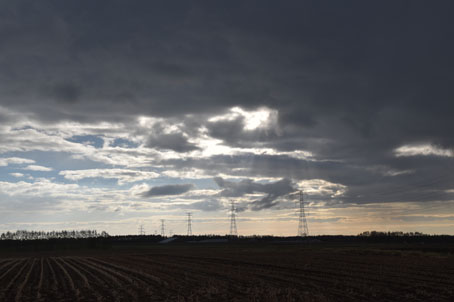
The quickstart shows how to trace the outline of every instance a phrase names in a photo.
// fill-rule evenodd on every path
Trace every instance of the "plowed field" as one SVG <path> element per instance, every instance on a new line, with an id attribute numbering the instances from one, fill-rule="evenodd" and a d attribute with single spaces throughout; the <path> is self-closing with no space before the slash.
<path id="1" fill-rule="evenodd" d="M 140 251 L 70 255 L 3 257 L 0 261 L 0 301 L 233 301 L 454 301 L 454 263 L 452 254 L 436 254 L 409 252 L 354 250 L 307 249 L 296 247 L 250 248 L 198 247 L 170 247 Z"/>

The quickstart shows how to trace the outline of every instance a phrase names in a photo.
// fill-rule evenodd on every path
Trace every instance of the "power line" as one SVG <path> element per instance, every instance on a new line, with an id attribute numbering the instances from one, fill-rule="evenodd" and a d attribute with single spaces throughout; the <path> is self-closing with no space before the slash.
<path id="1" fill-rule="evenodd" d="M 234 201 L 231 201 L 230 219 L 230 235 L 233 236 L 238 236 L 236 221 L 235 205 Z"/>
<path id="2" fill-rule="evenodd" d="M 188 212 L 187 215 L 187 234 L 188 236 L 192 236 L 192 213 Z"/>

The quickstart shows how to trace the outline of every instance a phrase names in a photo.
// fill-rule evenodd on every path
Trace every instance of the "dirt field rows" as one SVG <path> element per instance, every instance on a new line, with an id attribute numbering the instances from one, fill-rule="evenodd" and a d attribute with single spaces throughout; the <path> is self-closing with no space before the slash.
<path id="1" fill-rule="evenodd" d="M 452 255 L 343 250 L 283 248 L 264 249 L 248 248 L 225 249 L 221 248 L 194 248 L 175 247 L 163 249 L 87 255 L 79 255 L 1 258 L 0 263 L 0 301 L 215 301 L 351 301 L 454 301 L 454 264 Z"/>

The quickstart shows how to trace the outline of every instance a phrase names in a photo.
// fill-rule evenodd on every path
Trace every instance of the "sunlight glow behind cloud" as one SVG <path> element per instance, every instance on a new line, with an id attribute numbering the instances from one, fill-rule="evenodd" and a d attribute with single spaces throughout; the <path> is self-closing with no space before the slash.
<path id="1" fill-rule="evenodd" d="M 450 149 L 444 149 L 435 145 L 431 144 L 416 144 L 414 145 L 404 145 L 394 150 L 394 154 L 398 157 L 409 156 L 431 156 L 429 155 L 444 157 L 454 157 L 454 152 Z"/>

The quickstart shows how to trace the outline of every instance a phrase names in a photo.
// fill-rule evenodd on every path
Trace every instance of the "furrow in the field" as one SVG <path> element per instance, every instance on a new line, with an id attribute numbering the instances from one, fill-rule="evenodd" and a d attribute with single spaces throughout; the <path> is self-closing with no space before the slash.
<path id="1" fill-rule="evenodd" d="M 16 302 L 21 300 L 24 288 L 24 287 L 28 285 L 30 288 L 30 284 L 28 284 L 31 275 L 33 270 L 35 267 L 36 259 L 33 259 L 32 263 L 26 274 L 24 279 L 20 285 L 17 288 L 15 299 Z"/>
<path id="2" fill-rule="evenodd" d="M 47 267 L 48 267 L 50 274 L 51 278 L 50 279 L 52 280 L 51 291 L 56 292 L 57 292 L 58 286 L 58 282 L 54 267 L 52 263 L 54 262 L 50 260 L 52 259 L 50 258 L 46 258 Z"/>
<path id="3" fill-rule="evenodd" d="M 91 287 L 87 277 L 76 267 L 67 261 L 67 259 L 63 257 L 59 258 L 59 259 L 64 267 L 67 268 L 68 273 L 71 271 L 81 279 L 83 283 L 83 287 L 90 289 Z M 74 275 L 72 274 L 71 274 L 69 275 Z"/>
<path id="4" fill-rule="evenodd" d="M 430 285 L 442 287 L 447 286 L 454 286 L 454 284 L 450 283 L 445 280 L 433 280 L 433 276 L 428 278 L 419 274 L 411 274 L 399 272 L 396 268 L 390 265 L 386 266 L 382 264 L 368 267 L 354 264 L 356 263 L 349 263 L 349 265 L 345 265 L 342 259 L 338 259 L 337 263 L 325 263 L 321 262 L 316 265 L 309 266 L 328 274 L 339 272 L 345 272 L 345 274 L 356 276 L 362 280 L 367 276 L 367 280 L 374 283 L 380 283 L 387 287 L 391 284 L 402 286 L 413 284 L 416 282 L 427 283 L 434 283 Z M 282 267 L 282 269 L 289 270 L 298 270 L 297 266 L 294 268 Z"/>
<path id="5" fill-rule="evenodd" d="M 155 283 L 158 286 L 167 286 L 166 282 L 164 281 L 160 278 L 151 274 L 135 269 L 133 269 L 123 266 L 116 265 L 102 260 L 97 258 L 87 258 L 87 260 L 95 262 L 103 265 L 107 267 L 121 271 L 129 275 L 132 275 L 140 280 L 143 280 L 151 283 Z"/>
<path id="6" fill-rule="evenodd" d="M 199 259 L 195 257 L 181 256 L 176 258 L 186 259 L 191 262 L 196 262 L 202 265 L 212 262 L 213 264 L 220 265 L 224 263 L 246 266 L 250 268 L 255 267 L 266 269 L 273 269 L 284 271 L 298 272 L 304 274 L 310 272 L 313 274 L 321 274 L 337 278 L 350 279 L 358 278 L 361 283 L 366 282 L 376 285 L 380 283 L 383 287 L 388 288 L 391 286 L 401 287 L 410 285 L 419 282 L 423 284 L 427 287 L 440 287 L 441 291 L 445 287 L 454 285 L 444 280 L 433 280 L 413 275 L 408 275 L 404 276 L 400 275 L 395 272 L 385 271 L 375 271 L 382 273 L 383 277 L 376 274 L 370 274 L 375 270 L 367 269 L 357 269 L 355 264 L 343 269 L 339 269 L 339 262 L 342 263 L 342 259 L 331 266 L 321 263 L 315 266 L 311 266 L 315 269 L 307 268 L 303 269 L 296 266 L 292 268 L 285 266 L 280 266 L 253 262 L 235 261 L 223 258 L 203 258 Z M 430 286 L 426 283 L 431 283 L 431 286 Z"/>
<path id="7" fill-rule="evenodd" d="M 4 272 L 8 267 L 9 266 L 17 260 L 18 259 L 4 259 L 0 261 L 0 274 L 3 270 Z"/>
<path id="8" fill-rule="evenodd" d="M 150 274 L 151 273 L 163 281 L 166 286 L 161 289 L 160 293 L 162 297 L 168 299 L 166 300 L 174 301 L 185 300 L 180 297 L 189 297 L 189 289 L 199 288 L 209 280 L 214 280 L 213 278 L 209 277 L 198 278 L 192 275 L 188 272 L 184 270 L 175 270 L 170 268 L 165 264 L 157 264 L 157 265 L 144 262 L 136 257 L 129 255 L 122 255 L 109 258 L 104 260 L 109 261 L 110 264 L 116 264 L 122 267 L 127 267 L 135 271 L 139 270 L 144 273 Z M 228 286 L 218 285 L 216 292 L 220 289 L 227 289 Z"/>
<path id="9" fill-rule="evenodd" d="M 168 287 L 174 288 L 183 288 L 190 285 L 194 284 L 194 280 L 188 276 L 185 272 L 180 272 L 177 276 L 181 277 L 178 279 L 175 278 L 176 275 L 174 271 L 169 271 L 168 266 L 164 265 L 161 263 L 156 263 L 146 262 L 141 259 L 145 258 L 139 258 L 134 255 L 121 255 L 123 256 L 118 256 L 111 259 L 113 263 L 115 263 L 144 270 L 147 272 L 151 272 L 169 285 Z M 178 280 L 178 282 L 174 281 Z"/>
<path id="10" fill-rule="evenodd" d="M 68 278 L 67 274 L 63 268 L 62 270 L 62 265 L 58 262 L 57 257 L 49 257 L 50 266 L 54 273 L 56 280 L 56 288 L 57 286 L 56 293 L 59 300 L 63 300 L 67 298 L 71 296 L 73 301 L 78 299 L 77 293 L 74 286 L 72 279 Z"/>
<path id="11" fill-rule="evenodd" d="M 168 270 L 174 272 L 175 276 L 179 276 L 186 275 L 197 284 L 204 284 L 204 281 L 208 280 L 217 285 L 219 291 L 223 291 L 228 295 L 237 296 L 243 296 L 249 292 L 252 288 L 257 288 L 257 284 L 264 284 L 263 291 L 274 289 L 290 289 L 289 286 L 300 288 L 310 289 L 314 292 L 319 292 L 323 289 L 311 280 L 299 280 L 295 286 L 295 280 L 284 280 L 274 277 L 280 272 L 272 271 L 266 271 L 262 274 L 247 269 L 243 269 L 239 266 L 232 266 L 224 265 L 220 266 L 207 263 L 197 263 L 184 261 L 182 262 L 174 259 L 172 255 L 166 258 L 160 256 L 159 261 L 154 261 L 147 258 L 142 258 L 138 257 L 136 261 L 144 266 L 151 264 L 155 266 L 161 265 Z M 330 296 L 342 297 L 343 293 L 335 290 L 330 292 Z"/>
<path id="12" fill-rule="evenodd" d="M 126 268 L 121 266 L 113 265 L 104 261 L 95 258 L 87 257 L 85 260 L 95 266 L 116 275 L 116 276 L 125 280 L 129 283 L 134 286 L 136 290 L 130 291 L 141 296 L 147 297 L 150 299 L 158 298 L 157 291 L 163 283 L 159 278 Z M 158 286 L 155 285 L 159 282 Z"/>
<path id="13" fill-rule="evenodd" d="M 120 301 L 121 294 L 118 290 L 119 288 L 117 284 L 113 284 L 112 280 L 108 278 L 104 275 L 95 270 L 94 271 L 92 267 L 88 267 L 82 263 L 77 261 L 77 257 L 70 257 L 65 260 L 71 264 L 75 267 L 87 278 L 88 282 L 91 286 L 93 295 L 97 297 L 97 301 Z"/>
<path id="14" fill-rule="evenodd" d="M 410 287 L 419 284 L 433 290 L 444 291 L 445 289 L 454 287 L 454 280 L 444 277 L 442 269 L 436 270 L 432 269 L 432 272 L 419 271 L 419 265 L 410 265 L 406 263 L 401 263 L 394 259 L 390 258 L 388 263 L 382 263 L 376 264 L 374 260 L 368 260 L 372 264 L 368 266 L 349 261 L 347 264 L 343 259 L 339 259 L 335 262 L 326 261 L 311 265 L 311 267 L 318 268 L 322 270 L 338 270 L 356 276 L 362 280 L 367 277 L 367 279 L 375 282 L 375 286 L 378 283 L 384 284 L 388 287 L 397 286 L 401 288 L 406 287 Z"/>
<path id="15" fill-rule="evenodd" d="M 113 291 L 114 295 L 117 299 L 121 300 L 125 299 L 134 301 L 138 299 L 138 295 L 135 291 L 131 289 L 128 283 L 132 283 L 129 278 L 126 278 L 122 275 L 111 271 L 101 266 L 92 263 L 87 261 L 85 257 L 74 257 L 73 260 L 81 267 L 86 268 L 84 269 L 92 274 L 92 275 L 101 277 L 99 279 L 110 280 L 111 285 L 113 282 Z"/>
<path id="16" fill-rule="evenodd" d="M 77 292 L 79 292 L 80 300 L 84 301 L 93 300 L 100 300 L 102 297 L 95 290 L 94 292 L 86 275 L 80 271 L 77 267 L 67 261 L 67 257 L 60 257 L 58 260 L 60 261 L 62 266 L 68 273 L 68 274 L 72 279 Z"/>
<path id="17" fill-rule="evenodd" d="M 29 260 L 24 260 L 20 262 L 23 264 L 17 268 L 19 268 L 20 269 L 14 271 L 12 276 L 7 284 L 2 290 L 1 297 L 0 301 L 11 301 L 13 300 L 15 295 L 12 294 L 11 289 L 18 279 L 22 276 L 23 272 L 29 265 Z"/>
<path id="18" fill-rule="evenodd" d="M 24 261 L 26 261 L 23 259 L 15 259 L 10 262 L 8 262 L 5 266 L 6 270 L 0 275 L 0 282 L 2 282 L 2 278 L 3 279 L 9 274 L 19 265 Z"/>
<path id="19" fill-rule="evenodd" d="M 399 265 L 397 262 L 396 265 L 389 264 L 371 268 L 363 267 L 358 267 L 353 264 L 346 265 L 342 263 L 332 268 L 342 271 L 347 271 L 351 274 L 356 275 L 360 277 L 364 275 L 371 275 L 372 271 L 377 279 L 382 279 L 392 283 L 399 281 L 403 284 L 410 285 L 417 283 L 425 284 L 433 288 L 437 288 L 454 287 L 454 280 L 445 277 L 437 271 L 431 272 L 433 273 L 419 272 L 404 265 Z M 321 267 L 329 267 L 329 263 L 321 264 Z"/>
<path id="20" fill-rule="evenodd" d="M 69 284 L 69 286 L 73 292 L 74 291 L 77 295 L 77 291 L 75 286 L 74 281 L 70 274 L 68 272 L 66 268 L 62 265 L 60 256 L 53 259 L 60 271 L 63 273 L 65 281 Z"/>
<path id="21" fill-rule="evenodd" d="M 404 257 L 390 256 L 385 255 L 379 259 L 372 258 L 364 259 L 361 256 L 354 259 L 347 258 L 342 256 L 335 259 L 328 257 L 321 256 L 316 265 L 325 264 L 334 266 L 341 264 L 354 269 L 362 269 L 371 271 L 380 270 L 394 272 L 398 271 L 398 268 L 401 268 L 401 272 L 407 275 L 419 275 L 433 277 L 450 278 L 454 275 L 446 270 L 446 263 L 433 263 L 434 259 L 426 259 L 428 258 L 418 259 L 416 264 L 414 260 L 410 261 Z M 434 266 L 438 266 L 440 270 L 434 270 Z M 397 266 L 389 264 L 396 263 Z M 431 264 L 425 264 L 425 262 L 429 262 Z"/>
<path id="22" fill-rule="evenodd" d="M 44 262 L 45 264 L 44 259 L 45 258 L 41 257 L 39 267 L 40 267 L 39 274 L 39 279 L 36 291 L 36 298 L 38 301 L 41 300 L 42 295 L 42 291 L 44 280 L 44 267 L 45 269 Z"/>
<path id="23" fill-rule="evenodd" d="M 355 287 L 358 284 L 362 284 L 366 291 L 368 287 L 378 288 L 382 292 L 388 292 L 394 290 L 406 290 L 411 291 L 415 285 L 425 288 L 426 292 L 435 292 L 433 291 L 443 292 L 446 287 L 446 283 L 440 282 L 435 282 L 419 276 L 407 275 L 403 276 L 394 271 L 389 270 L 369 269 L 364 268 L 358 269 L 354 264 L 342 267 L 333 263 L 330 265 L 327 263 L 320 263 L 316 266 L 312 266 L 312 268 L 321 273 L 339 278 L 344 282 L 351 287 Z M 299 268 L 291 269 L 286 268 L 285 271 L 298 272 Z M 340 264 L 343 259 L 339 259 Z M 285 273 L 281 271 L 280 275 Z M 448 287 L 453 285 L 448 285 Z"/>
<path id="24" fill-rule="evenodd" d="M 233 296 L 244 294 L 244 290 L 256 284 L 256 279 L 245 271 L 242 275 L 231 274 L 221 268 L 205 266 L 205 267 L 184 263 L 174 263 L 172 259 L 165 259 L 161 258 L 159 262 L 150 261 L 148 258 L 138 258 L 136 263 L 139 263 L 144 270 L 148 265 L 159 266 L 169 274 L 173 274 L 176 283 L 183 279 L 192 280 L 192 287 L 196 288 L 211 286 L 215 286 L 217 291 Z"/>
<path id="25" fill-rule="evenodd" d="M 345 290 L 352 287 L 360 290 L 362 286 L 364 292 L 368 291 L 370 287 L 374 288 L 381 287 L 380 291 L 386 292 L 395 291 L 405 291 L 410 292 L 418 287 L 423 292 L 447 296 L 452 295 L 452 291 L 448 289 L 453 287 L 450 284 L 436 281 L 430 281 L 420 276 L 415 277 L 411 276 L 401 276 L 397 274 L 387 276 L 386 274 L 382 276 L 377 276 L 377 272 L 373 270 L 364 270 L 363 273 L 355 271 L 354 264 L 348 267 L 342 269 L 338 266 L 325 264 L 321 262 L 317 264 L 311 264 L 310 268 L 316 271 L 311 273 L 313 275 L 321 274 L 326 276 L 321 276 L 322 282 L 331 280 L 334 281 L 338 278 L 340 284 L 344 283 L 347 287 Z M 285 275 L 287 270 L 292 271 L 287 267 L 279 266 L 285 271 L 273 274 L 280 276 Z M 191 262 L 197 262 L 197 258 L 193 257 L 181 256 Z M 266 267 L 276 267 L 277 271 L 280 267 L 272 266 L 268 264 L 264 264 L 262 269 L 266 270 Z M 249 263 L 239 260 L 238 264 L 247 267 Z M 203 263 L 206 258 L 202 257 L 200 265 L 210 265 Z M 300 262 L 294 266 L 304 267 Z M 339 263 L 343 259 L 338 259 Z M 228 262 L 230 260 L 222 259 Z M 253 265 L 257 265 L 254 261 Z M 214 263 L 219 266 L 219 263 Z"/>
<path id="26" fill-rule="evenodd" d="M 179 266 L 179 270 L 191 271 L 194 276 L 194 270 L 199 272 L 204 271 L 208 273 L 210 270 L 214 270 L 213 275 L 219 272 L 232 272 L 239 271 L 236 281 L 242 284 L 246 284 L 251 280 L 267 280 L 268 282 L 281 283 L 282 287 L 291 282 L 293 285 L 296 281 L 301 286 L 321 288 L 327 283 L 331 283 L 334 289 L 336 284 L 340 283 L 339 280 L 345 281 L 349 279 L 356 283 L 357 280 L 345 275 L 341 275 L 333 276 L 324 272 L 307 270 L 300 273 L 288 273 L 275 266 L 266 265 L 262 266 L 252 265 L 248 265 L 244 262 L 238 263 L 228 263 L 228 260 L 220 262 L 206 261 L 203 259 L 190 258 L 174 259 L 179 257 L 170 256 L 171 259 L 166 259 L 160 258 L 158 263 L 165 263 L 165 266 Z M 341 294 L 344 289 L 340 288 L 337 290 L 332 290 Z M 140 261 L 150 261 L 145 259 L 141 258 Z M 221 274 L 225 277 L 225 273 Z"/>

